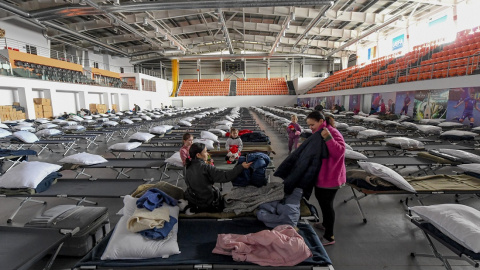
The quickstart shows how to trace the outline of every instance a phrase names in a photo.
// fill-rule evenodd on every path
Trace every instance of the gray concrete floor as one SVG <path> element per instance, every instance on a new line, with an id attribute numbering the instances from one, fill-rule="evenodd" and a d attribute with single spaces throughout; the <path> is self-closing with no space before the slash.
<path id="1" fill-rule="evenodd" d="M 410 257 L 410 252 L 432 253 L 423 234 L 405 216 L 406 212 L 400 202 L 406 196 L 394 195 L 368 196 L 361 201 L 368 223 L 363 223 L 362 218 L 354 201 L 343 202 L 353 194 L 348 186 L 339 191 L 335 201 L 336 217 L 335 232 L 336 244 L 326 248 L 336 270 L 361 270 L 365 269 L 374 270 L 387 269 L 391 270 L 444 269 L 440 261 L 436 259 Z M 11 224 L 6 223 L 7 219 L 20 202 L 17 198 L 0 198 L 0 226 L 23 226 L 32 216 L 56 205 L 63 204 L 75 204 L 72 200 L 61 198 L 45 198 L 46 205 L 27 203 L 22 209 Z M 286 137 L 279 134 L 258 116 L 253 114 L 264 131 L 270 136 L 272 147 L 276 152 L 274 156 L 274 162 L 278 166 L 288 154 Z M 112 228 L 118 222 L 119 218 L 116 214 L 122 206 L 122 199 L 95 199 L 99 206 L 108 207 Z M 57 257 L 52 269 L 69 269 L 81 258 L 75 257 Z M 425 204 L 455 203 L 453 195 L 437 195 L 424 199 Z M 159 172 L 151 170 L 134 170 L 129 173 L 132 178 L 159 178 Z M 107 146 L 124 140 L 117 137 L 115 141 L 111 141 L 107 144 L 101 141 L 97 147 L 91 147 L 87 152 L 114 157 L 105 153 Z M 58 153 L 44 153 L 40 156 L 30 159 L 54 163 L 63 157 Z M 116 175 L 107 169 L 98 169 L 90 172 L 95 174 L 97 178 L 110 178 Z M 454 269 L 474 269 L 470 265 L 462 261 L 450 261 Z M 480 210 L 480 200 L 476 198 L 461 202 Z M 31 269 L 43 269 L 48 258 L 44 258 Z M 72 172 L 67 171 L 63 173 L 65 178 L 70 178 L 74 176 Z M 309 201 L 320 209 L 314 195 Z M 449 251 L 438 245 L 440 251 L 450 255 Z M 412 200 L 409 205 L 418 205 L 418 201 Z M 272 176 L 270 181 L 282 181 Z M 175 175 L 169 181 L 175 184 Z M 226 192 L 231 186 L 227 184 L 225 188 Z M 85 151 L 81 147 L 80 152 Z M 183 183 L 179 184 L 184 187 Z"/>

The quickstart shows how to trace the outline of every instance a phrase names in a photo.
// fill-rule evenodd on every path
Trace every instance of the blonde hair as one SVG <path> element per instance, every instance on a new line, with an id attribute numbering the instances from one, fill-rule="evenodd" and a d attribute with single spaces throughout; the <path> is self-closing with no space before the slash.
<path id="1" fill-rule="evenodd" d="M 298 120 L 298 119 L 297 115 L 293 114 L 291 116 L 291 120 L 299 121 Z"/>

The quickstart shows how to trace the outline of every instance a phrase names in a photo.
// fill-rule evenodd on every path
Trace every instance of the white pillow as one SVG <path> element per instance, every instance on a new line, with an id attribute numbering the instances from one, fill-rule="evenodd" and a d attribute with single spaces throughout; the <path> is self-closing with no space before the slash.
<path id="1" fill-rule="evenodd" d="M 411 122 L 402 122 L 401 125 L 406 128 L 411 129 L 417 130 L 419 125 L 416 124 Z"/>
<path id="2" fill-rule="evenodd" d="M 51 173 L 59 170 L 62 167 L 59 165 L 53 164 L 35 161 L 30 162 L 22 162 L 18 165 L 14 167 L 0 177 L 0 187 L 9 188 L 36 188 L 39 183 L 47 176 Z"/>
<path id="3" fill-rule="evenodd" d="M 375 118 L 367 117 L 369 118 L 365 118 L 362 120 L 366 123 L 378 123 L 382 121 L 383 120 L 377 119 L 379 118 Z"/>
<path id="4" fill-rule="evenodd" d="M 9 129 L 11 128 L 3 123 L 0 123 L 0 128 L 5 129 Z"/>
<path id="5" fill-rule="evenodd" d="M 469 138 L 473 139 L 474 137 L 478 136 L 478 134 L 473 132 L 457 130 L 450 130 L 440 134 L 440 136 L 441 138 L 446 136 L 453 137 L 459 137 L 465 139 L 469 139 Z"/>
<path id="6" fill-rule="evenodd" d="M 473 128 L 470 130 L 478 134 L 479 132 L 480 134 L 480 126 Z"/>
<path id="7" fill-rule="evenodd" d="M 221 129 L 219 130 L 229 131 L 231 127 L 227 125 L 219 125 L 214 128 L 216 129 Z"/>
<path id="8" fill-rule="evenodd" d="M 347 131 L 350 132 L 355 132 L 357 133 L 364 130 L 366 130 L 368 129 L 362 126 L 351 126 L 347 128 Z"/>
<path id="9" fill-rule="evenodd" d="M 231 117 L 227 115 L 226 117 L 225 115 L 226 120 L 232 122 L 235 120 Z"/>
<path id="10" fill-rule="evenodd" d="M 154 127 L 153 127 L 149 129 L 149 133 L 156 134 L 165 134 L 167 131 L 165 127 L 163 126 L 156 126 Z"/>
<path id="11" fill-rule="evenodd" d="M 401 137 L 393 137 L 385 139 L 385 143 L 399 147 L 402 149 L 424 149 L 424 144 L 421 142 L 417 140 L 409 138 Z"/>
<path id="12" fill-rule="evenodd" d="M 416 193 L 415 189 L 400 175 L 396 172 L 389 168 L 380 164 L 371 162 L 359 162 L 359 166 L 366 171 L 366 172 L 379 177 L 391 183 L 397 187 L 404 190 L 414 193 Z"/>
<path id="13" fill-rule="evenodd" d="M 437 126 L 427 125 L 418 125 L 416 126 L 418 130 L 426 134 L 431 134 L 438 135 L 442 132 L 442 128 Z"/>
<path id="14" fill-rule="evenodd" d="M 118 122 L 112 121 L 108 121 L 106 122 L 105 123 L 104 121 L 103 126 L 113 126 L 111 127 L 116 126 L 118 125 Z"/>
<path id="15" fill-rule="evenodd" d="M 92 116 L 84 115 L 86 116 L 83 116 L 84 119 L 89 120 L 93 119 Z"/>
<path id="16" fill-rule="evenodd" d="M 421 124 L 437 125 L 445 121 L 445 119 L 422 119 L 418 122 Z"/>
<path id="17" fill-rule="evenodd" d="M 214 149 L 213 142 L 212 140 L 206 139 L 195 139 L 194 138 L 193 143 L 202 143 L 206 145 L 207 150 L 212 150 Z"/>
<path id="18" fill-rule="evenodd" d="M 219 129 L 209 129 L 208 131 L 212 133 L 217 134 L 222 137 L 225 137 L 226 133 L 226 131 Z"/>
<path id="19" fill-rule="evenodd" d="M 47 129 L 54 128 L 58 127 L 58 125 L 50 123 L 45 123 L 47 124 L 43 124 L 39 126 L 38 125 L 38 129 Z"/>
<path id="20" fill-rule="evenodd" d="M 151 117 L 147 116 L 141 116 L 142 119 L 147 121 L 151 121 L 153 119 Z"/>
<path id="21" fill-rule="evenodd" d="M 177 240 L 178 226 L 178 222 L 174 226 L 167 238 L 162 240 L 153 240 L 145 238 L 142 235 L 128 231 L 127 226 L 128 219 L 130 218 L 133 213 L 128 212 L 136 208 L 136 200 L 124 200 L 124 214 L 117 224 L 106 248 L 100 260 L 134 259 L 160 258 L 167 258 L 172 255 L 179 254 L 180 252 Z M 164 205 L 169 209 L 170 215 L 178 220 L 179 208 L 178 206 L 171 207 L 173 206 Z"/>
<path id="22" fill-rule="evenodd" d="M 216 121 L 215 123 L 219 125 L 227 125 L 231 127 L 233 124 L 234 123 L 227 120 L 222 120 L 220 121 Z"/>
<path id="23" fill-rule="evenodd" d="M 346 149 L 350 150 L 354 150 L 353 149 L 349 144 L 345 143 L 345 145 Z"/>
<path id="24" fill-rule="evenodd" d="M 472 153 L 467 152 L 462 150 L 452 149 L 439 149 L 439 152 L 447 154 L 458 158 L 464 163 L 480 163 L 480 156 Z"/>
<path id="25" fill-rule="evenodd" d="M 11 132 L 4 129 L 0 128 L 0 138 L 2 138 L 12 135 L 12 134 Z"/>
<path id="26" fill-rule="evenodd" d="M 369 158 L 367 157 L 361 153 L 351 150 L 346 149 L 345 152 L 345 158 L 349 159 L 358 160 L 366 160 Z"/>
<path id="27" fill-rule="evenodd" d="M 165 160 L 166 163 L 174 165 L 174 166 L 183 167 L 183 163 L 180 154 L 180 152 L 175 152 L 174 154 Z"/>
<path id="28" fill-rule="evenodd" d="M 459 204 L 440 204 L 438 205 L 409 207 L 409 209 L 424 220 L 429 222 L 436 227 L 436 228 L 456 242 L 476 253 L 480 253 L 480 211 L 468 206 Z"/>
<path id="29" fill-rule="evenodd" d="M 97 121 L 92 119 L 90 119 L 82 121 L 82 123 L 89 125 L 93 125 L 93 124 L 97 123 Z"/>
<path id="30" fill-rule="evenodd" d="M 34 128 L 30 126 L 22 125 L 18 125 L 13 127 L 13 130 L 22 131 L 31 132 L 35 132 L 35 128 Z"/>
<path id="31" fill-rule="evenodd" d="M 107 118 L 99 118 L 95 120 L 98 122 L 107 122 L 110 120 Z"/>
<path id="32" fill-rule="evenodd" d="M 339 130 L 348 130 L 346 129 L 350 126 L 348 124 L 344 123 L 337 122 L 336 124 L 336 128 Z"/>
<path id="33" fill-rule="evenodd" d="M 66 120 L 60 119 L 55 119 L 51 122 L 57 124 L 61 124 L 67 122 Z"/>
<path id="34" fill-rule="evenodd" d="M 57 162 L 64 163 L 72 164 L 85 165 L 91 165 L 103 163 L 108 162 L 106 159 L 99 155 L 90 154 L 85 152 L 80 153 L 76 154 L 63 158 Z"/>
<path id="35" fill-rule="evenodd" d="M 128 119 L 123 119 L 122 118 L 121 123 L 128 124 L 133 124 L 134 122 L 132 120 Z"/>
<path id="36" fill-rule="evenodd" d="M 41 119 L 36 119 L 35 122 L 41 124 L 49 123 L 50 121 L 46 119 L 40 118 Z"/>
<path id="37" fill-rule="evenodd" d="M 461 168 L 462 170 L 475 173 L 480 174 L 480 163 L 475 163 L 477 164 L 463 164 L 457 165 L 457 167 Z"/>
<path id="38" fill-rule="evenodd" d="M 39 138 L 34 134 L 30 132 L 26 131 L 16 131 L 18 132 L 14 132 L 13 135 L 14 136 L 20 140 L 26 143 L 33 143 L 39 140 Z"/>
<path id="39" fill-rule="evenodd" d="M 218 142 L 218 136 L 208 131 L 201 131 L 201 138 L 203 139 L 207 139 L 211 140 L 215 142 Z"/>
<path id="40" fill-rule="evenodd" d="M 83 121 L 83 118 L 79 116 L 73 115 L 74 116 L 70 116 L 70 120 L 71 119 L 75 121 Z"/>
<path id="41" fill-rule="evenodd" d="M 34 133 L 37 135 L 35 136 L 43 137 L 47 137 L 60 134 L 63 132 L 57 129 L 44 129 Z"/>
<path id="42" fill-rule="evenodd" d="M 181 126 L 191 126 L 193 125 L 189 122 L 185 120 L 180 120 L 177 124 Z"/>
<path id="43" fill-rule="evenodd" d="M 114 150 L 129 150 L 134 149 L 138 147 L 143 143 L 140 142 L 126 142 L 122 143 L 117 143 L 112 145 L 107 149 Z"/>
<path id="44" fill-rule="evenodd" d="M 135 133 L 129 137 L 129 140 L 134 140 L 143 142 L 147 142 L 148 141 L 154 137 L 155 137 L 155 135 L 148 133 L 139 132 Z"/>
<path id="45" fill-rule="evenodd" d="M 100 118 L 100 115 L 91 115 L 92 117 L 92 119 Z"/>
<path id="46" fill-rule="evenodd" d="M 437 125 L 440 127 L 463 127 L 463 124 L 462 123 L 454 122 L 443 122 Z"/>
<path id="47" fill-rule="evenodd" d="M 22 122 L 18 124 L 17 127 L 20 126 L 24 126 L 31 127 L 35 124 L 34 123 L 28 122 Z"/>
<path id="48" fill-rule="evenodd" d="M 379 138 L 383 138 L 385 137 L 387 133 L 385 132 L 371 129 L 367 129 L 367 130 L 360 131 L 357 136 L 357 138 L 362 139 Z"/>
<path id="49" fill-rule="evenodd" d="M 71 126 L 66 126 L 62 128 L 65 130 L 81 130 L 85 129 L 85 127 L 81 125 L 75 125 Z"/>
<path id="50" fill-rule="evenodd" d="M 74 121 L 67 121 L 59 123 L 59 125 L 66 126 L 73 126 L 78 125 L 78 123 Z"/>

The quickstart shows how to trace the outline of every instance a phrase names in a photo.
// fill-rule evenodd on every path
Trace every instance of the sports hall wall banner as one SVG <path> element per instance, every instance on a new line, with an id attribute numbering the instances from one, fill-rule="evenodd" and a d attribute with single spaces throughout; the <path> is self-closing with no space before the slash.
<path id="1" fill-rule="evenodd" d="M 443 89 L 441 90 L 432 90 L 416 91 L 415 94 L 413 118 L 417 120 L 426 119 L 439 119 L 437 118 L 446 119 L 446 113 L 448 97 L 449 89 Z"/>
<path id="2" fill-rule="evenodd" d="M 376 93 L 372 94 L 372 100 L 371 107 L 378 112 L 380 112 L 381 104 L 384 103 L 385 105 L 386 112 L 387 114 L 391 113 L 395 113 L 396 107 L 396 93 L 394 92 L 389 92 L 387 93 Z"/>
<path id="3" fill-rule="evenodd" d="M 447 110 L 447 121 L 454 121 L 462 123 L 469 125 L 480 126 L 480 87 L 466 87 L 464 88 L 452 88 L 449 93 L 448 105 Z"/>
<path id="4" fill-rule="evenodd" d="M 350 95 L 349 98 L 349 106 L 348 110 L 351 111 L 360 111 L 361 109 L 361 99 L 362 95 L 358 94 L 356 95 Z"/>
<path id="5" fill-rule="evenodd" d="M 414 106 L 414 102 L 415 92 L 413 91 L 407 91 L 403 92 L 397 92 L 396 95 L 396 99 L 395 114 L 413 116 Z"/>

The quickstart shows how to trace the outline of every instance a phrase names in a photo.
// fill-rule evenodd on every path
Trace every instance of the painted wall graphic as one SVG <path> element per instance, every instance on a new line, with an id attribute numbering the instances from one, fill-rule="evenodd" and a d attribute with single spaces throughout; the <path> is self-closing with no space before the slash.
<path id="1" fill-rule="evenodd" d="M 361 109 L 361 99 L 362 95 L 358 94 L 359 95 L 350 95 L 349 98 L 349 106 L 348 110 L 351 111 L 360 111 Z"/>
<path id="2" fill-rule="evenodd" d="M 414 102 L 414 100 L 415 92 L 411 91 L 408 91 L 404 92 L 397 92 L 396 95 L 396 99 L 395 114 L 413 116 Z"/>
<path id="3" fill-rule="evenodd" d="M 465 88 L 454 88 L 450 90 L 449 95 L 447 111 L 447 121 L 455 121 L 463 123 L 466 125 L 480 126 L 480 87 L 467 87 Z"/>
<path id="4" fill-rule="evenodd" d="M 392 114 L 390 113 L 394 114 L 396 109 L 396 93 L 394 92 L 390 92 L 386 93 L 376 93 L 372 94 L 372 99 L 371 108 L 377 113 Z"/>
<path id="5" fill-rule="evenodd" d="M 446 117 L 447 105 L 449 89 L 445 89 L 441 90 L 435 90 L 415 91 L 414 109 L 413 114 L 414 119 L 418 120 L 425 119 L 436 119 L 440 118 L 445 119 Z"/>

